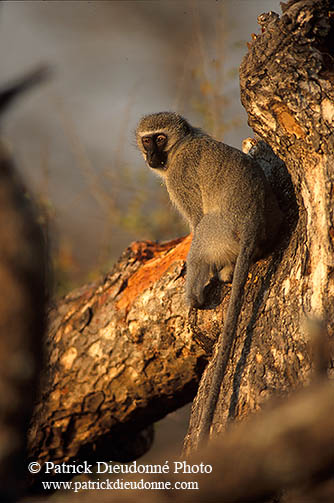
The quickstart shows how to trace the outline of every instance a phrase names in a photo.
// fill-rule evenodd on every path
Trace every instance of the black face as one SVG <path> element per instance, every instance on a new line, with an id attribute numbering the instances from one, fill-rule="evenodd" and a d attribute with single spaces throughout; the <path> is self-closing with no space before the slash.
<path id="1" fill-rule="evenodd" d="M 146 154 L 146 158 L 147 162 L 151 168 L 158 169 L 165 169 L 167 160 L 167 152 L 163 151 L 167 143 L 167 136 L 161 133 L 157 134 L 150 135 L 142 137 L 142 143 Z"/>

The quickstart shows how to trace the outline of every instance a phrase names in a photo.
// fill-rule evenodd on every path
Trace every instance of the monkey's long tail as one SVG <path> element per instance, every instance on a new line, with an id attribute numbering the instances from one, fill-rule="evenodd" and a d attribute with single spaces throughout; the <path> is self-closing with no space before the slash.
<path id="1" fill-rule="evenodd" d="M 199 427 L 198 446 L 202 446 L 209 435 L 212 422 L 220 392 L 221 385 L 223 381 L 230 356 L 232 347 L 236 332 L 238 319 L 242 305 L 244 288 L 253 256 L 255 247 L 255 240 L 251 242 L 248 240 L 242 246 L 236 262 L 233 278 L 230 302 L 229 303 L 225 322 L 223 330 L 219 337 L 217 344 L 217 356 L 208 393 L 207 399 L 202 410 Z"/>

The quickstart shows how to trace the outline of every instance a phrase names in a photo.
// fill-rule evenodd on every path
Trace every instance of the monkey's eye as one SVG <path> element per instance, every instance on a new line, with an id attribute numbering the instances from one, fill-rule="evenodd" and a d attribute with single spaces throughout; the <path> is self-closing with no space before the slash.
<path id="1" fill-rule="evenodd" d="M 152 141 L 151 137 L 143 137 L 142 140 L 142 142 L 144 146 L 148 146 L 150 145 Z"/>
<path id="2" fill-rule="evenodd" d="M 166 136 L 161 134 L 162 135 L 158 135 L 156 139 L 156 143 L 160 145 L 164 143 L 166 140 Z"/>

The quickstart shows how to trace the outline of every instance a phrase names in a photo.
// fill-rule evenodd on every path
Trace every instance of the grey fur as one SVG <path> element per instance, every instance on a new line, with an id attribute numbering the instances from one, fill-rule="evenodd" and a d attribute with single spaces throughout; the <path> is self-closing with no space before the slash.
<path id="1" fill-rule="evenodd" d="M 188 222 L 194 236 L 187 260 L 186 299 L 190 307 L 200 307 L 205 303 L 204 288 L 212 275 L 219 272 L 221 280 L 229 281 L 233 275 L 232 290 L 223 331 L 217 343 L 217 362 L 214 372 L 206 407 L 203 408 L 200 427 L 200 441 L 204 439 L 209 433 L 221 385 L 229 358 L 241 308 L 243 291 L 251 263 L 270 249 L 281 225 L 282 215 L 275 197 L 260 167 L 251 157 L 236 149 L 214 139 L 200 130 L 191 126 L 184 118 L 175 113 L 163 112 L 142 117 L 136 131 L 137 144 L 147 162 L 147 153 L 143 145 L 142 137 L 159 134 L 166 135 L 167 139 L 162 152 L 157 154 L 167 156 L 167 161 L 154 168 L 164 179 L 171 200 Z"/>

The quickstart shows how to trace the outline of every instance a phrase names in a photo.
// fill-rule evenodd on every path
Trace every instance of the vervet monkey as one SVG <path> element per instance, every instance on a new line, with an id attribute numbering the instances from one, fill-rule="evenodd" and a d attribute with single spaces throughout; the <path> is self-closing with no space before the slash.
<path id="1" fill-rule="evenodd" d="M 201 308 L 205 303 L 204 289 L 213 275 L 218 275 L 223 282 L 230 282 L 233 276 L 231 295 L 223 330 L 217 343 L 217 361 L 207 402 L 203 409 L 200 427 L 200 442 L 204 439 L 209 433 L 221 385 L 229 358 L 242 304 L 243 291 L 251 263 L 266 253 L 272 245 L 282 221 L 282 215 L 275 197 L 259 165 L 250 157 L 237 149 L 215 140 L 201 130 L 192 126 L 181 116 L 175 113 L 163 112 L 144 116 L 140 121 L 136 131 L 137 144 L 147 164 L 164 179 L 171 200 L 188 222 L 193 235 L 193 239 L 187 259 L 186 298 L 188 305 L 192 308 Z"/>

